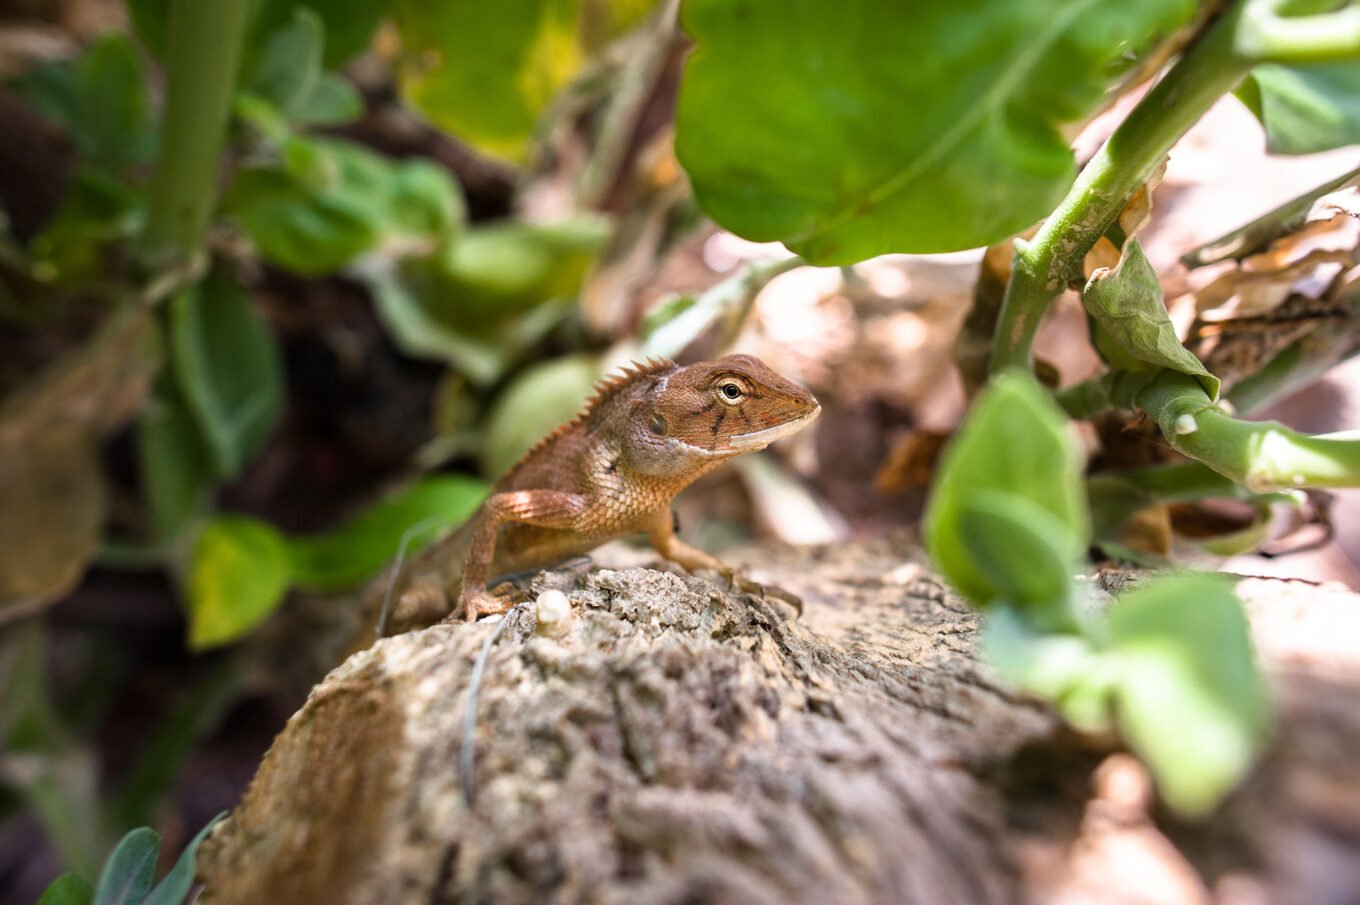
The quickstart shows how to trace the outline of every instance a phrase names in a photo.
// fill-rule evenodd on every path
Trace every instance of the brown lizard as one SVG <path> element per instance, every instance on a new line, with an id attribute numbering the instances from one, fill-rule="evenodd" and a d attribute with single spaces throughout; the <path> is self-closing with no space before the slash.
<path id="1" fill-rule="evenodd" d="M 509 602 L 486 591 L 489 577 L 553 565 L 618 538 L 645 532 L 658 554 L 690 570 L 711 569 L 747 590 L 764 590 L 739 578 L 722 561 L 676 537 L 670 506 L 673 498 L 693 481 L 734 456 L 759 449 L 802 428 L 820 413 L 820 405 L 807 390 L 781 377 L 751 355 L 734 355 L 681 367 L 670 361 L 649 361 L 602 380 L 580 414 L 535 444 L 496 484 L 478 512 L 464 526 L 420 554 L 396 580 L 392 621 L 401 628 L 430 623 L 451 612 L 472 622 L 480 615 L 506 611 Z"/>

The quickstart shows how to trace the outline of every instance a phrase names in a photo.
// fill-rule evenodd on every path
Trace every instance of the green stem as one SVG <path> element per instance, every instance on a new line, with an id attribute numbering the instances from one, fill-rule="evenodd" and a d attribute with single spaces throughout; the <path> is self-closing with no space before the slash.
<path id="1" fill-rule="evenodd" d="M 1150 178 L 1168 151 L 1220 97 L 1233 89 L 1249 71 L 1252 62 L 1235 51 L 1235 29 L 1242 10 L 1234 6 L 1206 30 L 1125 119 L 1083 169 L 1066 197 L 1029 243 L 1017 239 L 1013 272 L 1004 297 L 993 345 L 991 369 L 994 373 L 1007 367 L 1030 367 L 1034 336 L 1044 313 L 1070 280 L 1080 276 L 1083 257 L 1115 221 L 1134 192 Z"/>
<path id="2" fill-rule="evenodd" d="M 1279 15 L 1282 5 L 1278 0 L 1254 0 L 1245 7 L 1238 47 L 1243 53 L 1260 62 L 1289 63 L 1318 63 L 1360 58 L 1360 6 L 1350 5 L 1338 10 L 1315 15 L 1297 16 Z"/>
<path id="3" fill-rule="evenodd" d="M 220 154 L 236 81 L 250 0 L 171 0 L 166 77 L 166 101 L 158 160 L 150 191 L 150 206 L 142 253 L 143 263 L 155 270 L 192 257 L 201 247 L 215 198 Z"/>
<path id="4" fill-rule="evenodd" d="M 1360 487 L 1360 436 L 1311 436 L 1298 433 L 1276 422 L 1251 422 L 1232 418 L 1214 405 L 1198 382 L 1188 375 L 1167 371 L 1139 391 L 1136 404 L 1156 420 L 1169 445 L 1255 492 L 1312 487 Z"/>

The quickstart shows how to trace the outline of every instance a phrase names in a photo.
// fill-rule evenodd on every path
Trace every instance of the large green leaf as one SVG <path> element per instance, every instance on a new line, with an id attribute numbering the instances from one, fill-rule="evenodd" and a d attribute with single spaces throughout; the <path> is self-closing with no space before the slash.
<path id="1" fill-rule="evenodd" d="M 539 116 L 603 42 L 635 23 L 654 5 L 652 0 L 504 0 L 491 4 L 469 0 L 396 0 L 394 9 L 404 48 L 399 84 L 408 101 L 440 127 L 492 154 L 517 161 L 523 159 Z"/>
<path id="2" fill-rule="evenodd" d="M 1266 689 L 1256 667 L 1247 622 L 1227 577 L 1200 573 L 1187 573 L 1160 579 L 1122 596 L 1109 614 L 1109 658 L 1118 677 L 1114 701 L 1122 733 L 1153 772 L 1162 795 L 1171 806 L 1188 815 L 1205 814 L 1240 780 L 1262 745 L 1271 714 Z"/>
<path id="3" fill-rule="evenodd" d="M 501 475 L 521 457 L 528 448 L 554 428 L 568 420 L 580 410 L 600 375 L 599 361 L 593 356 L 583 354 L 564 357 L 534 365 L 524 370 L 497 398 L 487 418 L 481 460 L 484 472 L 492 477 Z"/>
<path id="4" fill-rule="evenodd" d="M 105 863 L 95 892 L 94 905 L 140 905 L 152 886 L 160 843 L 159 835 L 150 828 L 141 827 L 126 834 Z"/>
<path id="5" fill-rule="evenodd" d="M 1192 0 L 919 0 L 905 7 L 894 0 L 688 0 L 681 19 L 698 46 L 686 66 L 677 113 L 677 149 L 701 205 L 721 224 L 749 240 L 781 241 L 816 264 L 848 264 L 880 253 L 948 251 L 990 244 L 1023 229 L 1050 212 L 1069 187 L 1077 170 L 1062 128 L 1091 116 L 1122 67 L 1157 37 L 1188 20 L 1198 5 Z"/>
<path id="6" fill-rule="evenodd" d="M 984 606 L 1003 599 L 1029 607 L 1036 621 L 1050 628 L 1070 625 L 1068 594 L 1053 600 L 1019 599 L 1015 595 L 1035 592 L 1049 582 L 1037 582 L 1031 587 L 1012 579 L 1008 588 L 997 587 L 996 570 L 981 566 L 975 558 L 979 541 L 966 536 L 979 520 L 969 516 L 999 498 L 1007 501 L 1009 520 L 987 527 L 999 537 L 987 540 L 987 547 L 994 550 L 1006 541 L 998 533 L 1026 531 L 1044 534 L 1042 540 L 1016 536 L 1015 543 L 1035 547 L 1042 542 L 1046 557 L 1074 565 L 1084 552 L 1089 536 L 1085 498 L 1080 477 L 1081 457 L 1067 431 L 1067 422 L 1045 389 L 1028 374 L 1012 370 L 995 377 L 977 399 L 969 415 L 942 457 L 924 520 L 926 546 L 943 576 L 975 604 Z M 1023 517 L 1026 510 L 1049 516 L 1028 522 Z"/>
<path id="7" fill-rule="evenodd" d="M 291 564 L 288 545 L 284 537 L 272 526 L 254 519 L 237 516 L 221 516 L 203 526 L 191 558 L 188 580 L 189 644 L 194 650 L 214 647 L 236 640 L 268 617 L 283 600 L 289 581 Z"/>
<path id="8" fill-rule="evenodd" d="M 1083 304 L 1096 326 L 1095 344 L 1111 365 L 1126 370 L 1165 368 L 1195 377 L 1212 399 L 1217 399 L 1221 381 L 1204 367 L 1197 357 L 1182 345 L 1164 303 L 1159 279 L 1136 238 L 1131 238 L 1116 268 L 1096 270 L 1082 292 Z"/>
<path id="9" fill-rule="evenodd" d="M 283 378 L 280 354 L 272 332 L 256 311 L 248 294 L 222 276 L 210 276 L 202 284 L 173 298 L 169 310 L 171 355 L 175 374 L 185 400 L 197 419 L 219 477 L 234 476 L 263 442 L 281 410 Z"/>
<path id="10" fill-rule="evenodd" d="M 294 579 L 299 586 L 315 590 L 335 590 L 355 586 L 375 574 L 398 554 L 404 538 L 426 543 L 443 529 L 463 522 L 474 512 L 488 491 L 487 483 L 462 476 L 440 476 L 423 479 L 384 499 L 335 530 L 324 534 L 293 538 L 288 541 Z M 419 547 L 420 543 L 410 543 L 405 551 L 408 555 Z"/>
<path id="11" fill-rule="evenodd" d="M 1238 91 L 1238 95 L 1261 121 L 1266 133 L 1268 151 L 1277 154 L 1309 154 L 1360 143 L 1360 61 L 1346 61 L 1333 63 L 1290 66 L 1269 64 L 1256 67 Z"/>
<path id="12" fill-rule="evenodd" d="M 1021 495 L 1004 491 L 976 488 L 961 498 L 959 515 L 960 541 L 974 571 L 990 585 L 989 598 L 1009 601 L 1028 608 L 1032 612 L 1053 611 L 1064 614 L 1077 565 L 1063 539 L 1070 533 L 1066 525 L 1046 509 Z M 1061 622 L 1046 627 L 1052 629 L 1071 628 Z"/>

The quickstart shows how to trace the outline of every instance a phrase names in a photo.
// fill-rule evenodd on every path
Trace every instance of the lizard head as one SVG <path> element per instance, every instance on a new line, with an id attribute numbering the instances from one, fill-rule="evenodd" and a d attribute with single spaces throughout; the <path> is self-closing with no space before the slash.
<path id="1" fill-rule="evenodd" d="M 635 411 L 638 427 L 636 432 L 646 453 L 661 454 L 664 449 L 670 456 L 710 461 L 764 448 L 774 441 L 797 432 L 820 414 L 820 405 L 809 391 L 777 374 L 759 360 L 749 355 L 732 355 L 717 360 L 697 363 L 659 374 L 648 400 Z"/>

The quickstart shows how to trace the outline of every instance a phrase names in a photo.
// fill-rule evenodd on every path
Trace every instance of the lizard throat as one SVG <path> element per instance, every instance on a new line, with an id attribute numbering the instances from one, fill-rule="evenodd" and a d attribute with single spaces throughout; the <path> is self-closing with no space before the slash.
<path id="1" fill-rule="evenodd" d="M 733 436 L 729 441 L 730 448 L 739 452 L 744 452 L 764 448 L 775 441 L 799 431 L 819 415 L 821 410 L 819 405 L 806 415 L 766 429 Z"/>

